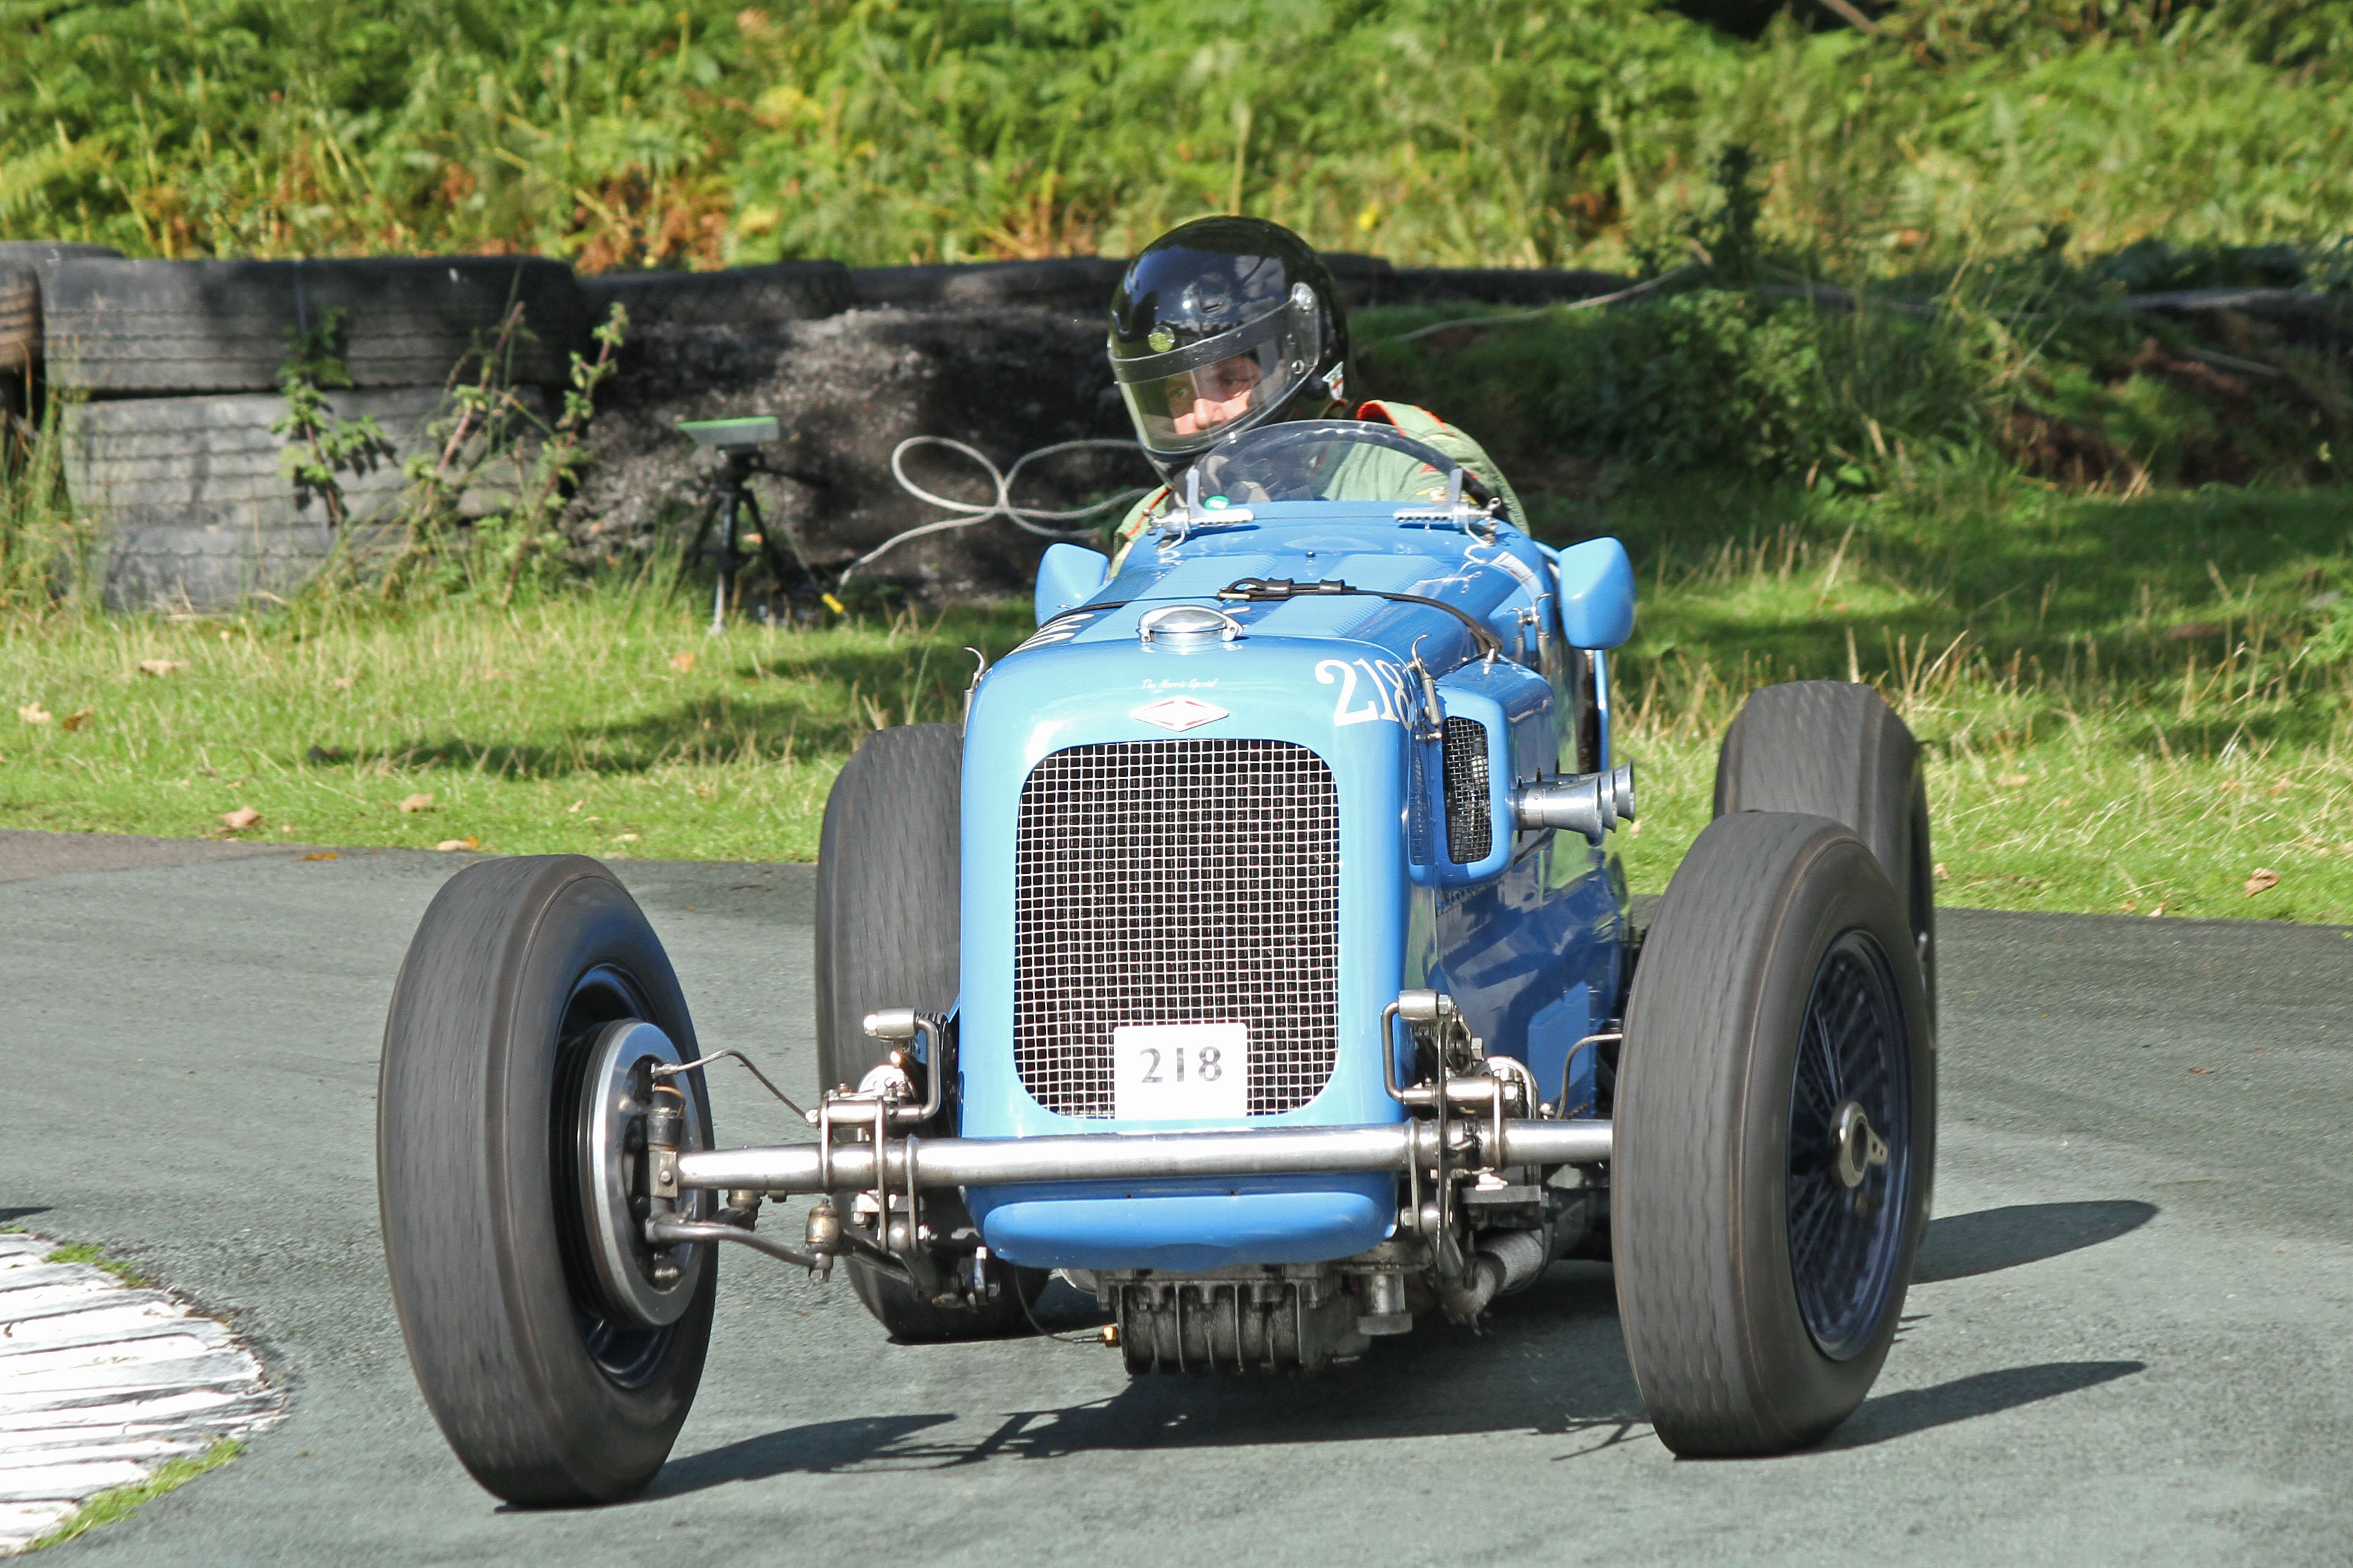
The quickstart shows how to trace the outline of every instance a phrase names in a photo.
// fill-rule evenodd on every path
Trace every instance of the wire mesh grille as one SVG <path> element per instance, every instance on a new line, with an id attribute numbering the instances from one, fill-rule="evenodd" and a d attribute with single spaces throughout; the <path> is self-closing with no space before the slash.
<path id="1" fill-rule="evenodd" d="M 1443 725 L 1444 778 L 1449 852 L 1455 864 L 1473 864 L 1487 858 L 1493 848 L 1493 814 L 1491 806 L 1486 726 L 1473 720 L 1449 716 Z"/>
<path id="2" fill-rule="evenodd" d="M 1270 1115 L 1305 1105 L 1329 1080 L 1336 1058 L 1339 837 L 1336 789 L 1327 765 L 1306 747 L 1264 740 L 1196 740 L 1080 746 L 1049 755 L 1032 770 L 1020 796 L 1017 851 L 1014 1037 L 1017 1068 L 1026 1089 L 1046 1108 L 1069 1116 L 1113 1116 L 1113 1029 L 1123 1025 L 1245 1022 L 1250 1029 L 1247 1113 Z"/>

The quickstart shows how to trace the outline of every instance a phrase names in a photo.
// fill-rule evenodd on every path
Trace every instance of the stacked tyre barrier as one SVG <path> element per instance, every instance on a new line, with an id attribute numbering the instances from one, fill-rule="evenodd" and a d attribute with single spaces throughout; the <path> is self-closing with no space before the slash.
<path id="1" fill-rule="evenodd" d="M 23 391 L 44 360 L 43 292 L 61 265 L 72 261 L 121 257 L 111 247 L 62 242 L 0 242 L 0 374 L 11 411 L 22 415 Z"/>
<path id="2" fill-rule="evenodd" d="M 326 413 L 342 421 L 373 419 L 385 441 L 338 479 L 343 516 L 340 541 L 322 497 L 299 490 L 281 471 L 281 454 L 290 438 L 271 428 L 285 414 L 285 398 L 274 393 L 145 397 L 69 404 L 63 408 L 63 448 L 69 489 L 79 511 L 102 521 L 106 601 L 111 607 L 227 608 L 258 595 L 286 595 L 301 586 L 343 544 L 363 557 L 388 542 L 407 495 L 406 458 L 434 448 L 432 428 L 445 404 L 445 391 L 438 385 L 338 390 L 325 394 Z M 494 468 L 478 474 L 455 507 L 460 518 L 480 519 L 511 502 L 519 475 Z M 549 405 L 542 387 L 525 384 L 515 389 L 525 408 L 543 421 Z"/>
<path id="3" fill-rule="evenodd" d="M 659 529 L 688 527 L 707 486 L 670 429 L 679 417 L 776 412 L 787 426 L 771 499 L 812 568 L 839 565 L 916 521 L 875 457 L 907 434 L 941 434 L 1011 452 L 1045 441 L 1124 434 L 1124 421 L 1101 363 L 1099 318 L 1124 264 L 1103 257 L 858 268 L 818 259 L 702 272 L 648 271 L 575 279 L 565 265 L 538 258 L 481 257 L 257 261 L 132 261 L 102 246 L 37 242 L 0 245 L 0 374 L 15 414 L 60 406 L 63 466 L 75 514 L 94 523 L 106 605 L 210 613 L 293 592 L 341 548 L 375 546 L 401 512 L 408 459 L 428 450 L 453 371 L 519 311 L 503 373 L 542 417 L 554 408 L 573 355 L 615 304 L 628 311 L 622 373 L 591 431 L 591 450 L 607 468 L 576 500 L 570 526 L 586 552 L 644 547 Z M 291 353 L 332 317 L 349 386 L 321 389 L 335 420 L 374 419 L 384 444 L 339 477 L 341 536 L 322 498 L 285 477 L 280 377 Z M 1376 257 L 1329 258 L 1353 306 L 1453 298 L 1525 303 L 1600 293 L 1620 280 L 1583 272 L 1398 269 Z M 909 551 L 909 585 L 918 592 L 1010 592 L 1025 580 L 1035 542 L 972 535 Z M 487 474 L 459 501 L 460 516 L 486 516 L 509 500 L 514 475 Z M 1108 472 L 1065 475 L 1075 492 L 1134 481 Z"/>
<path id="4" fill-rule="evenodd" d="M 98 523 L 104 597 L 109 606 L 216 610 L 293 590 L 344 544 L 366 544 L 397 510 L 406 460 L 426 449 L 452 372 L 480 345 L 504 341 L 507 378 L 543 409 L 543 388 L 560 385 L 588 328 L 587 305 L 567 267 L 529 257 L 177 262 L 79 257 L 62 260 L 39 280 L 43 374 L 65 410 L 62 447 L 68 490 L 78 513 Z M 272 429 L 288 412 L 278 385 L 290 354 L 330 323 L 351 387 L 326 390 L 327 405 L 337 419 L 375 418 L 386 440 L 338 479 L 349 538 L 339 541 L 326 498 L 295 486 L 279 466 L 291 437 Z M 468 501 L 478 512 L 496 498 L 476 493 Z"/>

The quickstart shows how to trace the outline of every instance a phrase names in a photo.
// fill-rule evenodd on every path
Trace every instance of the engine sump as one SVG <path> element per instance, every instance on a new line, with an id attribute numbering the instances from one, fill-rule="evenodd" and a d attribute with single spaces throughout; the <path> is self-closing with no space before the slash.
<path id="1" fill-rule="evenodd" d="M 1100 1273 L 1096 1278 L 1097 1297 L 1113 1315 L 1128 1372 L 1177 1373 L 1310 1372 L 1358 1360 L 1372 1343 L 1357 1324 L 1364 1305 L 1337 1273 L 1302 1271 L 1288 1278 L 1281 1268 L 1257 1268 L 1209 1274 Z"/>

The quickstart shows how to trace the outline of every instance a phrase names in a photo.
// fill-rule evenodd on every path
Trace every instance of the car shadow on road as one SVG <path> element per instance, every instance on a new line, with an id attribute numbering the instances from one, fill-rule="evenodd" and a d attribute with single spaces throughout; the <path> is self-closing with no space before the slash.
<path id="1" fill-rule="evenodd" d="M 1310 1378 L 1140 1376 L 1103 1400 L 1009 1412 L 984 1435 L 931 1436 L 932 1429 L 962 1418 L 947 1413 L 819 1423 L 781 1430 L 672 1460 L 647 1495 L 659 1497 L 791 1473 L 955 1468 L 998 1458 L 1045 1459 L 1088 1452 L 1229 1447 L 1517 1432 L 1577 1437 L 1579 1452 L 1648 1436 L 1641 1404 L 1624 1355 L 1611 1277 L 1605 1265 L 1558 1266 L 1531 1289 L 1504 1300 L 1481 1332 L 1436 1324 L 1377 1347 L 1358 1364 Z"/>
<path id="2" fill-rule="evenodd" d="M 789 1427 L 672 1460 L 646 1495 L 654 1499 L 783 1475 L 959 1468 L 999 1458 L 1050 1459 L 1085 1452 L 1185 1449 L 1517 1433 L 1572 1438 L 1565 1460 L 1651 1437 L 1649 1425 L 1623 1350 L 1611 1272 L 1605 1264 L 1558 1265 L 1528 1290 L 1503 1300 L 1480 1332 L 1436 1325 L 1376 1348 L 1360 1364 L 1312 1378 L 1140 1377 L 1102 1401 L 1010 1412 L 981 1436 L 934 1433 L 964 1419 L 955 1413 L 924 1413 L 830 1421 Z M 1960 1279 L 2037 1261 L 2123 1236 L 2156 1215 L 2154 1205 L 2120 1201 L 2010 1206 L 1933 1221 L 1915 1278 L 1926 1281 Z M 2145 1370 L 2138 1361 L 2055 1363 L 2003 1369 L 1871 1398 L 1817 1452 L 1865 1447 L 2085 1389 Z M 1092 1321 L 1065 1289 L 1039 1303 L 1047 1328 L 1080 1329 Z"/>
<path id="3" fill-rule="evenodd" d="M 1933 1219 L 1916 1258 L 1913 1278 L 1916 1285 L 1967 1278 L 2035 1262 L 2109 1241 L 2138 1228 L 2158 1214 L 2158 1207 L 2145 1201 L 2117 1200 L 2011 1205 Z"/>
<path id="4" fill-rule="evenodd" d="M 2146 1370 L 2146 1363 L 2138 1361 L 2052 1363 L 2010 1368 L 1962 1377 L 1936 1386 L 1871 1397 L 1813 1453 L 1869 1447 L 1930 1429 L 2080 1391 Z"/>

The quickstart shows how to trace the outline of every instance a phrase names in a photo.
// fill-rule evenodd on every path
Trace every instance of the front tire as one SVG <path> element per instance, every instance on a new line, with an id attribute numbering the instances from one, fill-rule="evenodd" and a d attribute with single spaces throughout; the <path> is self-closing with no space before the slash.
<path id="1" fill-rule="evenodd" d="M 699 1385 L 712 1327 L 717 1271 L 709 1246 L 678 1249 L 677 1300 L 634 1314 L 599 1286 L 579 1170 L 590 1061 L 625 1019 L 654 1025 L 682 1062 L 695 1055 L 692 1025 L 670 963 L 638 905 L 605 868 L 586 857 L 555 856 L 480 862 L 451 878 L 428 907 L 406 957 L 388 1017 L 380 1079 L 378 1152 L 380 1205 L 393 1292 L 413 1366 L 431 1410 L 461 1462 L 484 1488 L 512 1504 L 551 1506 L 617 1501 L 640 1492 L 664 1464 Z M 700 1072 L 684 1077 L 690 1140 L 712 1146 Z"/>
<path id="2" fill-rule="evenodd" d="M 959 986 L 962 729 L 952 724 L 892 727 L 871 733 L 849 760 L 828 796 L 821 836 L 817 902 L 817 1051 L 822 1085 L 852 1087 L 885 1057 L 888 1047 L 864 1034 L 861 1021 L 869 1012 L 899 1005 L 944 1014 L 955 1005 Z M 853 1258 L 847 1263 L 854 1291 L 892 1336 L 907 1341 L 957 1340 L 1026 1331 L 1029 1307 L 1049 1279 L 1042 1271 L 997 1265 L 997 1293 L 984 1300 L 927 1298 L 899 1279 Z M 935 1228 L 970 1230 L 956 1194 L 942 1193 L 925 1201 Z M 939 1125 L 921 1129 L 923 1136 L 952 1135 L 957 1121 L 952 1082 Z M 970 1247 L 937 1251 L 943 1275 L 952 1272 Z"/>
<path id="3" fill-rule="evenodd" d="M 1617 1092 L 1612 1215 L 1620 1312 L 1632 1371 L 1662 1441 L 1683 1457 L 1767 1454 L 1816 1443 L 1861 1404 L 1889 1352 L 1925 1220 L 1935 1153 L 1935 1088 L 1927 1005 L 1906 910 L 1871 850 L 1846 826 L 1816 816 L 1746 811 L 1716 819 L 1678 868 L 1650 931 L 1628 1011 Z"/>

